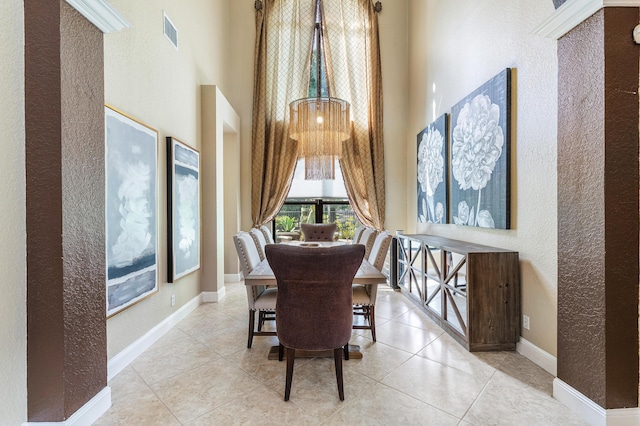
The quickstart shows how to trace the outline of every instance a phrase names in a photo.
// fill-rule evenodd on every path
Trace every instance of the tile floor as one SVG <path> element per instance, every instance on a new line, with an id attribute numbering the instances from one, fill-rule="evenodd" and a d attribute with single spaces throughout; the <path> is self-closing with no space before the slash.
<path id="1" fill-rule="evenodd" d="M 397 425 L 584 425 L 582 421 L 552 397 L 552 376 L 516 352 L 469 353 L 445 333 L 405 296 L 385 286 L 380 286 L 376 308 L 378 342 L 373 343 L 367 330 L 354 331 L 351 342 L 361 346 L 364 359 L 344 361 L 345 401 L 339 402 L 332 359 L 296 359 L 290 402 L 283 402 L 285 363 L 266 360 L 270 347 L 278 343 L 275 337 L 255 337 L 252 350 L 246 348 L 247 303 L 244 286 L 242 282 L 228 284 L 226 298 L 219 303 L 203 304 L 164 336 L 111 381 L 112 407 L 94 424 L 99 425 L 224 425 L 246 424 L 267 425 Z"/>

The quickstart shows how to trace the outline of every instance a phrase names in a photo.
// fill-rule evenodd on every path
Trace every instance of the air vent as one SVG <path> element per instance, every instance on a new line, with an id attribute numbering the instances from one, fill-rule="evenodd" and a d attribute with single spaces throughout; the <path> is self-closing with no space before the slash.
<path id="1" fill-rule="evenodd" d="M 178 50 L 178 32 L 176 28 L 167 15 L 163 11 L 164 23 L 164 34 L 174 47 Z"/>

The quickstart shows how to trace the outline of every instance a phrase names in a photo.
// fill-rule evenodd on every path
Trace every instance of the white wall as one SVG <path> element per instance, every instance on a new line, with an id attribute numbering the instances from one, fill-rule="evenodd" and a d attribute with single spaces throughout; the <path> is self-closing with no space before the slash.
<path id="1" fill-rule="evenodd" d="M 108 355 L 110 359 L 201 292 L 201 270 L 184 277 L 172 284 L 167 284 L 167 268 L 166 161 L 165 136 L 173 136 L 202 152 L 200 113 L 200 85 L 216 85 L 225 91 L 225 78 L 227 43 L 229 36 L 229 0 L 191 0 L 187 2 L 164 0 L 111 0 L 113 7 L 130 22 L 131 28 L 105 35 L 105 102 L 154 128 L 159 132 L 159 238 L 159 293 L 119 313 L 107 321 Z M 175 49 L 163 35 L 163 10 L 178 29 L 179 50 Z M 176 306 L 170 307 L 171 294 L 176 294 Z M 209 182 L 201 182 L 204 187 Z"/>
<path id="2" fill-rule="evenodd" d="M 399 229 L 407 229 L 407 218 L 406 207 L 415 192 L 407 191 L 406 172 L 406 165 L 408 153 L 414 152 L 413 145 L 405 143 L 405 138 L 409 113 L 408 99 L 411 88 L 409 80 L 408 17 L 408 0 L 382 0 L 383 9 L 379 14 L 380 51 L 382 66 L 383 94 L 383 111 L 386 199 L 385 228 L 393 232 Z"/>
<path id="3" fill-rule="evenodd" d="M 0 45 L 0 95 L 0 127 L 3 135 L 0 139 L 0 149 L 3 153 L 0 157 L 0 268 L 2 275 L 0 285 L 0 354 L 0 424 L 19 424 L 26 421 L 27 411 L 26 368 L 26 281 L 25 160 L 24 99 L 24 23 L 23 2 L 3 2 L 0 8 L 0 27 L 4 28 L 3 41 Z"/>
<path id="4" fill-rule="evenodd" d="M 410 73 L 409 118 L 406 138 L 408 145 L 407 178 L 409 198 L 407 213 L 408 230 L 422 232 L 519 251 L 522 271 L 522 312 L 530 317 L 531 330 L 522 330 L 523 337 L 545 351 L 556 355 L 557 320 L 557 182 L 556 164 L 557 114 L 557 65 L 556 42 L 530 34 L 532 29 L 554 12 L 552 1 L 502 0 L 477 1 L 473 0 L 409 0 L 409 55 Z M 416 188 L 416 135 L 437 117 L 446 112 L 461 99 L 506 67 L 513 67 L 512 148 L 511 230 L 486 230 L 453 225 L 429 225 L 417 223 Z"/>
<path id="5" fill-rule="evenodd" d="M 251 212 L 251 153 L 253 90 L 255 27 L 255 12 L 253 2 L 230 0 L 230 21 L 229 34 L 231 42 L 230 53 L 228 57 L 228 74 L 229 90 L 225 94 L 228 100 L 240 117 L 240 156 L 241 162 L 240 177 L 241 193 L 240 200 L 241 222 L 241 229 L 248 230 L 252 227 Z"/>

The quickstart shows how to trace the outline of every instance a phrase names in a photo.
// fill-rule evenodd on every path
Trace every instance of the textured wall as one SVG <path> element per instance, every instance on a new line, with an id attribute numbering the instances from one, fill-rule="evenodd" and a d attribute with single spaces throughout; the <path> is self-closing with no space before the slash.
<path id="1" fill-rule="evenodd" d="M 27 372 L 29 421 L 61 421 L 68 418 L 106 386 L 106 332 L 104 316 L 105 294 L 104 231 L 104 163 L 102 159 L 104 151 L 102 56 L 102 33 L 77 13 L 65 1 L 43 4 L 28 0 L 25 4 L 25 108 L 27 185 L 26 200 L 27 250 Z"/>
<path id="2" fill-rule="evenodd" d="M 27 275 L 28 395 L 29 421 L 60 421 L 64 419 L 64 339 L 63 310 L 62 225 L 61 150 L 61 131 L 60 28 L 60 2 L 49 2 L 45 7 L 36 1 L 25 1 L 25 115 L 26 137 L 27 207 L 26 214 L 27 236 Z"/>
<path id="3" fill-rule="evenodd" d="M 0 281 L 0 329 L 0 396 L 0 418 L 4 424 L 17 425 L 26 421 L 27 405 L 26 380 L 26 318 L 25 200 L 24 67 L 23 2 L 4 2 L 1 8 L 0 19 L 0 27 L 4 28 L 3 41 L 0 45 L 0 91 L 2 102 L 0 102 L 0 127 L 4 133 L 0 141 L 0 148 L 3 153 L 0 157 L 0 238 L 0 269 L 4 278 Z"/>
<path id="4" fill-rule="evenodd" d="M 104 126 L 103 33 L 65 2 L 61 0 L 61 40 L 60 53 L 62 65 L 61 83 L 62 145 L 62 205 L 64 289 L 63 293 L 65 346 L 65 414 L 74 413 L 106 386 L 107 370 L 106 348 L 105 299 L 106 266 L 105 262 L 104 169 Z"/>
<path id="5" fill-rule="evenodd" d="M 407 146 L 407 230 L 427 233 L 514 250 L 520 253 L 522 277 L 522 312 L 530 317 L 530 330 L 522 329 L 522 337 L 555 356 L 556 350 L 557 215 L 556 210 L 557 60 L 555 41 L 532 35 L 532 30 L 555 11 L 551 1 L 501 0 L 486 2 L 470 0 L 410 0 L 409 5 L 409 116 L 405 139 Z M 417 223 L 416 189 L 416 135 L 437 117 L 446 112 L 462 98 L 508 66 L 513 68 L 511 210 L 512 230 L 490 230 L 451 225 L 429 225 Z"/>
<path id="6" fill-rule="evenodd" d="M 604 330 L 606 311 L 604 287 L 605 275 L 605 237 L 603 224 L 605 220 L 604 201 L 604 142 L 604 95 L 603 24 L 604 14 L 600 12 L 559 40 L 559 122 L 563 124 L 558 136 L 558 181 L 563 183 L 558 188 L 558 227 L 559 231 L 558 250 L 563 255 L 559 257 L 559 347 L 558 374 L 561 379 L 572 378 L 571 385 L 601 405 L 604 400 L 605 389 L 597 384 L 603 382 L 606 373 L 604 352 L 605 338 Z M 573 327 L 572 322 L 577 320 L 582 324 L 589 323 L 589 327 Z M 577 372 L 590 371 L 577 382 Z M 586 392 L 597 387 L 597 391 Z M 595 356 L 582 356 L 587 353 Z"/>
<path id="7" fill-rule="evenodd" d="M 107 34 L 104 38 L 105 77 L 105 102 L 158 130 L 159 142 L 158 169 L 159 211 L 158 220 L 159 292 L 107 320 L 108 356 L 113 357 L 201 292 L 201 270 L 188 275 L 173 284 L 167 284 L 166 201 L 166 163 L 165 136 L 173 136 L 202 152 L 200 113 L 200 84 L 217 85 L 225 91 L 225 77 L 228 67 L 226 60 L 228 35 L 229 0 L 195 0 L 187 2 L 144 0 L 114 0 L 109 3 L 130 22 L 131 27 L 120 32 Z M 167 14 L 179 31 L 179 50 L 175 49 L 163 34 L 163 10 Z M 176 305 L 172 307 L 170 302 L 172 293 L 176 295 Z"/>
<path id="8" fill-rule="evenodd" d="M 638 100 L 637 94 L 640 56 L 629 35 L 639 19 L 638 8 L 605 8 L 591 17 L 558 41 L 559 71 L 558 199 L 558 377 L 604 408 L 636 407 L 638 402 L 638 336 L 637 327 L 638 313 Z"/>

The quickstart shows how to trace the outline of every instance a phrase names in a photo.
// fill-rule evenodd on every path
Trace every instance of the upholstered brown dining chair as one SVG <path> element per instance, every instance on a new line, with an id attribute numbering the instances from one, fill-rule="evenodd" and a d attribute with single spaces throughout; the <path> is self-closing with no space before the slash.
<path id="1" fill-rule="evenodd" d="M 279 359 L 282 360 L 285 347 L 287 364 L 284 400 L 289 401 L 296 349 L 312 351 L 333 349 L 339 398 L 344 401 L 344 391 L 342 369 L 342 356 L 347 356 L 348 346 L 353 322 L 352 281 L 363 259 L 365 248 L 361 245 L 350 245 L 320 248 L 310 248 L 275 244 L 265 246 L 266 256 L 277 280 L 278 289 L 276 306 L 277 328 L 277 336 L 280 344 Z"/>
<path id="2" fill-rule="evenodd" d="M 337 227 L 336 223 L 316 224 L 303 223 L 301 226 L 301 230 L 304 236 L 305 241 L 333 241 L 334 237 Z"/>

